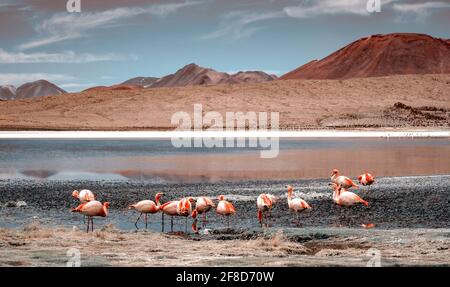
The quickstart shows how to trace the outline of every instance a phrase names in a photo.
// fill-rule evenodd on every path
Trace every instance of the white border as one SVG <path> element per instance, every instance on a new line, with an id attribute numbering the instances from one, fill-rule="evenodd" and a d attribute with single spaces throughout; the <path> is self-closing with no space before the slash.
<path id="1" fill-rule="evenodd" d="M 420 130 L 390 131 L 368 131 L 346 130 L 329 131 L 319 130 L 308 130 L 306 131 L 0 131 L 0 139 L 145 139 L 168 138 L 179 138 L 183 137 L 192 138 L 211 138 L 209 137 L 223 138 L 227 137 L 240 138 L 276 137 L 283 138 L 427 138 L 431 137 L 438 138 L 450 138 L 450 130 L 418 131 Z"/>

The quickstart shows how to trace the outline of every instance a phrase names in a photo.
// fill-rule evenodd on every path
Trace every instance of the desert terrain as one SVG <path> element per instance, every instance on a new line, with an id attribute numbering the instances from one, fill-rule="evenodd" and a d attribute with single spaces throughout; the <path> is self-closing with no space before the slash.
<path id="1" fill-rule="evenodd" d="M 450 74 L 429 74 L 427 75 L 401 75 L 381 77 L 357 78 L 342 80 L 281 80 L 262 83 L 248 83 L 231 85 L 195 86 L 163 88 L 114 90 L 91 90 L 86 92 L 11 101 L 0 101 L 0 129 L 5 130 L 171 130 L 175 128 L 171 123 L 171 118 L 174 113 L 184 111 L 193 114 L 193 104 L 203 104 L 203 112 L 216 111 L 225 116 L 225 112 L 280 112 L 280 130 L 302 129 L 359 128 L 367 129 L 386 128 L 414 128 L 419 127 L 448 128 L 450 124 Z"/>

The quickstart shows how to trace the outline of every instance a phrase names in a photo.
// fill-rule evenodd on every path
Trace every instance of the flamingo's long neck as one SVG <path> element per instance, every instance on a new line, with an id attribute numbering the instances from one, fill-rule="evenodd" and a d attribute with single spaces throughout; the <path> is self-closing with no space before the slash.
<path id="1" fill-rule="evenodd" d="M 331 175 L 331 180 L 333 181 L 338 177 L 338 173 L 333 173 L 332 177 Z"/>
<path id="2" fill-rule="evenodd" d="M 158 195 L 155 197 L 155 201 L 158 207 L 162 206 L 161 205 L 160 200 L 160 197 L 162 196 Z"/>
<path id="3" fill-rule="evenodd" d="M 292 203 L 292 190 L 288 190 L 288 194 L 287 198 L 288 202 L 288 206 L 290 207 Z"/>
<path id="4" fill-rule="evenodd" d="M 108 214 L 108 209 L 104 204 L 103 206 L 103 214 L 100 216 L 105 216 L 105 218 Z"/>

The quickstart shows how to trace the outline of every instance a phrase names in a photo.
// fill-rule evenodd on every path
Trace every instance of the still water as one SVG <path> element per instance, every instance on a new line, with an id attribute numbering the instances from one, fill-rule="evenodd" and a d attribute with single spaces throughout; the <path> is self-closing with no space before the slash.
<path id="1" fill-rule="evenodd" d="M 0 140 L 0 180 L 15 179 L 66 180 L 145 180 L 157 182 L 179 182 L 292 179 L 305 178 L 324 178 L 329 176 L 332 168 L 339 168 L 343 173 L 353 176 L 369 171 L 379 176 L 450 174 L 450 139 L 341 139 L 281 139 L 279 156 L 272 159 L 260 159 L 260 150 L 252 148 L 176 148 L 172 146 L 170 139 L 152 140 Z"/>

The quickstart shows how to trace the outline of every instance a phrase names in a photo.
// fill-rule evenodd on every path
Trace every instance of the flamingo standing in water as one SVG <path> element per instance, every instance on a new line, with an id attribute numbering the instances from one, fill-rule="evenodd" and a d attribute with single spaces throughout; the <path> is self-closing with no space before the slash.
<path id="1" fill-rule="evenodd" d="M 333 200 L 337 205 L 349 207 L 359 203 L 363 204 L 363 205 L 367 206 L 370 204 L 354 193 L 349 191 L 335 183 L 334 183 L 330 185 L 332 185 L 334 189 L 333 194 Z"/>
<path id="2" fill-rule="evenodd" d="M 235 208 L 231 202 L 225 200 L 225 199 L 224 195 L 219 195 L 218 197 L 219 201 L 216 211 L 218 215 L 225 216 L 228 218 L 227 226 L 229 227 L 230 219 L 229 221 L 229 216 L 234 215 L 236 212 Z"/>
<path id="3" fill-rule="evenodd" d="M 93 217 L 95 216 L 102 217 L 106 217 L 108 213 L 108 209 L 110 204 L 108 202 L 102 203 L 98 201 L 95 200 L 80 204 L 79 206 L 74 209 L 72 209 L 72 212 L 78 212 L 88 217 L 87 227 L 87 231 L 85 232 L 89 232 L 89 228 L 90 224 L 92 233 L 94 229 L 93 224 Z"/>
<path id="4" fill-rule="evenodd" d="M 215 206 L 214 202 L 208 197 L 198 197 L 196 201 L 195 209 L 196 211 L 196 215 L 199 214 L 203 214 L 203 222 L 202 226 L 205 227 L 206 227 L 206 222 L 207 220 L 206 213 L 212 209 L 210 208 L 214 208 Z"/>
<path id="5" fill-rule="evenodd" d="M 331 179 L 332 182 L 337 184 L 341 187 L 348 189 L 352 187 L 358 188 L 358 185 L 355 183 L 349 178 L 345 176 L 341 175 L 339 175 L 339 170 L 337 169 L 333 169 Z"/>
<path id="6" fill-rule="evenodd" d="M 367 186 L 369 187 L 375 182 L 375 178 L 372 174 L 365 172 L 367 173 L 361 174 L 362 175 L 358 176 L 358 180 L 363 186 Z"/>
<path id="7" fill-rule="evenodd" d="M 148 225 L 147 221 L 147 217 L 148 213 L 153 214 L 158 212 L 161 205 L 160 203 L 160 199 L 163 194 L 162 192 L 156 194 L 155 198 L 155 202 L 151 200 L 143 200 L 129 206 L 130 209 L 134 209 L 140 212 L 140 214 L 135 223 L 135 228 L 139 229 L 137 225 L 138 222 L 143 214 L 144 214 L 146 230 Z"/>
<path id="8" fill-rule="evenodd" d="M 297 223 L 300 224 L 299 213 L 305 210 L 310 209 L 311 209 L 311 206 L 304 200 L 300 198 L 294 198 L 292 197 L 293 187 L 289 185 L 286 186 L 288 192 L 287 196 L 289 209 L 296 213 L 297 215 Z"/>
<path id="9" fill-rule="evenodd" d="M 91 191 L 86 189 L 80 190 L 82 191 L 75 190 L 72 192 L 72 196 L 80 201 L 80 203 L 84 203 L 95 200 L 95 194 Z M 84 222 L 86 221 L 86 217 L 85 215 L 83 220 Z"/>
<path id="10" fill-rule="evenodd" d="M 259 195 L 257 199 L 258 217 L 259 222 L 261 225 L 261 227 L 264 227 L 264 217 L 266 220 L 266 226 L 268 226 L 268 215 L 271 211 L 274 205 L 278 199 L 277 197 L 271 194 L 264 194 L 264 193 Z"/>
<path id="11" fill-rule="evenodd" d="M 192 204 L 194 201 L 195 200 L 191 197 L 187 197 L 189 198 L 184 198 L 179 201 L 177 207 L 177 212 L 178 216 L 182 216 L 185 217 L 185 231 L 187 234 L 187 219 L 192 213 Z"/>
<path id="12" fill-rule="evenodd" d="M 178 216 L 177 209 L 177 208 L 179 201 L 170 201 L 161 205 L 159 209 L 162 213 L 162 232 L 164 232 L 164 214 L 171 216 L 171 232 L 173 232 L 173 216 Z"/>

